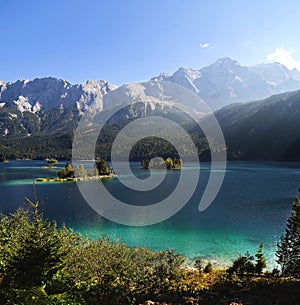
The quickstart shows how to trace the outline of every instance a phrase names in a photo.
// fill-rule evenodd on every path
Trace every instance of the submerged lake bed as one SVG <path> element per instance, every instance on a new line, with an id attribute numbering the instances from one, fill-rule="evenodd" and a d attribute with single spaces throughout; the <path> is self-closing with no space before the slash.
<path id="1" fill-rule="evenodd" d="M 260 162 L 228 162 L 224 182 L 220 191 L 213 203 L 203 212 L 198 212 L 198 206 L 211 171 L 209 163 L 201 163 L 200 180 L 194 194 L 184 207 L 172 217 L 158 224 L 141 227 L 126 226 L 114 223 L 100 216 L 86 203 L 79 190 L 76 183 L 49 183 L 36 184 L 37 197 L 44 207 L 44 215 L 49 219 L 54 219 L 60 224 L 64 223 L 69 227 L 94 239 L 107 234 L 112 238 L 116 238 L 130 246 L 144 246 L 158 250 L 171 248 L 186 256 L 189 262 L 200 255 L 206 260 L 216 261 L 220 264 L 227 264 L 239 254 L 243 254 L 247 251 L 254 255 L 260 243 L 265 243 L 265 253 L 270 267 L 274 264 L 275 258 L 276 245 L 285 229 L 287 219 L 291 210 L 291 203 L 298 193 L 300 173 L 300 163 Z M 33 198 L 33 180 L 38 177 L 52 177 L 65 163 L 58 164 L 58 168 L 41 168 L 46 163 L 42 161 L 21 161 L 17 160 L 6 163 L 0 163 L 0 211 L 6 214 L 14 211 L 19 207 L 27 208 L 24 202 L 24 197 Z M 129 204 L 142 205 L 148 205 L 159 201 L 170 194 L 177 183 L 181 171 L 169 171 L 163 184 L 146 196 L 144 192 L 135 192 L 123 186 L 117 178 L 108 179 L 103 182 L 105 186 L 116 198 L 125 199 Z M 132 169 L 136 176 L 142 179 L 148 176 L 148 172 L 142 171 L 139 163 L 132 163 Z M 181 169 L 190 171 L 197 170 L 191 164 Z M 89 187 L 98 181 L 83 182 Z M 126 178 L 129 184 L 133 176 L 128 175 Z M 158 171 L 153 174 L 160 175 Z"/>

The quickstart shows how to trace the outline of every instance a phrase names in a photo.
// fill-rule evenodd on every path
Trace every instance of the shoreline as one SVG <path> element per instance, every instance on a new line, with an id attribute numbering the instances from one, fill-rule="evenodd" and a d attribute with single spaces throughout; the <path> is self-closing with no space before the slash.
<path id="1" fill-rule="evenodd" d="M 50 182 L 56 183 L 73 182 L 80 182 L 91 181 L 108 179 L 116 177 L 116 175 L 115 174 L 111 174 L 109 175 L 100 175 L 94 176 L 76 177 L 61 178 L 57 177 L 43 177 L 35 178 L 34 181 L 39 183 Z"/>

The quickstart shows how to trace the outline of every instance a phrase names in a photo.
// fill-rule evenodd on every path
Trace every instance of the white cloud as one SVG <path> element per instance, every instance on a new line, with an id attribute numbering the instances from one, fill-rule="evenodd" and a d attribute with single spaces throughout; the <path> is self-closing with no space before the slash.
<path id="1" fill-rule="evenodd" d="M 201 46 L 200 47 L 204 49 L 210 47 L 210 44 L 208 43 L 203 43 L 199 45 Z"/>
<path id="2" fill-rule="evenodd" d="M 282 48 L 276 48 L 274 52 L 267 55 L 267 60 L 271 62 L 278 62 L 282 64 L 291 70 L 291 69 L 295 68 L 299 70 L 300 72 L 300 60 L 298 60 L 294 59 L 293 55 L 294 51 L 292 50 L 288 50 L 284 48 L 280 47 Z"/>

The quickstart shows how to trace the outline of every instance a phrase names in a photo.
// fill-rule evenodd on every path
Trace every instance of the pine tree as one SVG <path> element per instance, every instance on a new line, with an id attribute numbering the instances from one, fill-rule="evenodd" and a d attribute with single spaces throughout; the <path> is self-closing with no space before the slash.
<path id="1" fill-rule="evenodd" d="M 62 238 L 64 234 L 63 230 L 58 230 L 55 222 L 52 223 L 43 219 L 43 215 L 38 211 L 38 202 L 25 198 L 33 210 L 33 214 L 29 216 L 20 212 L 17 215 L 17 219 L 22 222 L 15 226 L 10 226 L 15 237 L 8 235 L 8 245 L 1 245 L 1 251 L 9 253 L 3 259 L 3 268 L 0 268 L 2 275 L 2 279 L 1 286 L 8 287 L 16 289 L 26 289 L 34 287 L 40 287 L 53 277 L 56 273 L 64 267 L 66 258 L 69 250 L 64 247 Z M 9 243 L 11 238 L 13 238 L 14 243 Z M 8 221 L 4 222 L 9 225 Z"/>
<path id="2" fill-rule="evenodd" d="M 203 268 L 203 261 L 201 257 L 199 256 L 196 260 L 194 264 L 194 266 L 198 271 L 200 276 L 201 272 L 202 274 Z"/>
<path id="3" fill-rule="evenodd" d="M 280 244 L 278 244 L 278 248 L 276 254 L 278 258 L 277 262 L 281 268 L 281 274 L 284 276 L 292 276 L 300 278 L 300 198 L 296 198 L 296 201 L 292 203 L 292 211 L 290 216 L 287 221 L 287 227 L 284 234 L 281 238 Z"/>
<path id="4" fill-rule="evenodd" d="M 231 276 L 231 275 L 235 274 L 240 277 L 244 276 L 246 274 L 253 274 L 255 270 L 255 266 L 253 263 L 253 259 L 255 258 L 248 253 L 250 252 L 246 252 L 243 256 L 239 255 L 233 262 L 232 266 L 227 269 L 227 273 Z"/>
<path id="5" fill-rule="evenodd" d="M 173 168 L 173 162 L 172 158 L 168 157 L 165 162 L 167 169 L 170 170 Z"/>
<path id="6" fill-rule="evenodd" d="M 256 273 L 261 274 L 264 268 L 266 268 L 266 261 L 265 257 L 263 253 L 264 244 L 261 243 L 258 249 L 256 254 L 255 255 L 256 259 L 255 270 Z"/>
<path id="7" fill-rule="evenodd" d="M 109 172 L 109 168 L 106 161 L 102 159 L 100 161 L 96 161 L 96 165 L 99 175 L 109 175 L 110 171 Z"/>

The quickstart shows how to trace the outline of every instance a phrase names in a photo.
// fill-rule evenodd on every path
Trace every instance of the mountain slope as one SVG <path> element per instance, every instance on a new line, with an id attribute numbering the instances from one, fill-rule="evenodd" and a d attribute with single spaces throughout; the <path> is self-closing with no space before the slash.
<path id="1" fill-rule="evenodd" d="M 277 95 L 261 101 L 244 104 L 234 104 L 223 108 L 216 112 L 215 115 L 219 122 L 223 132 L 227 145 L 232 153 L 238 158 L 249 160 L 275 160 L 300 161 L 300 91 Z"/>

